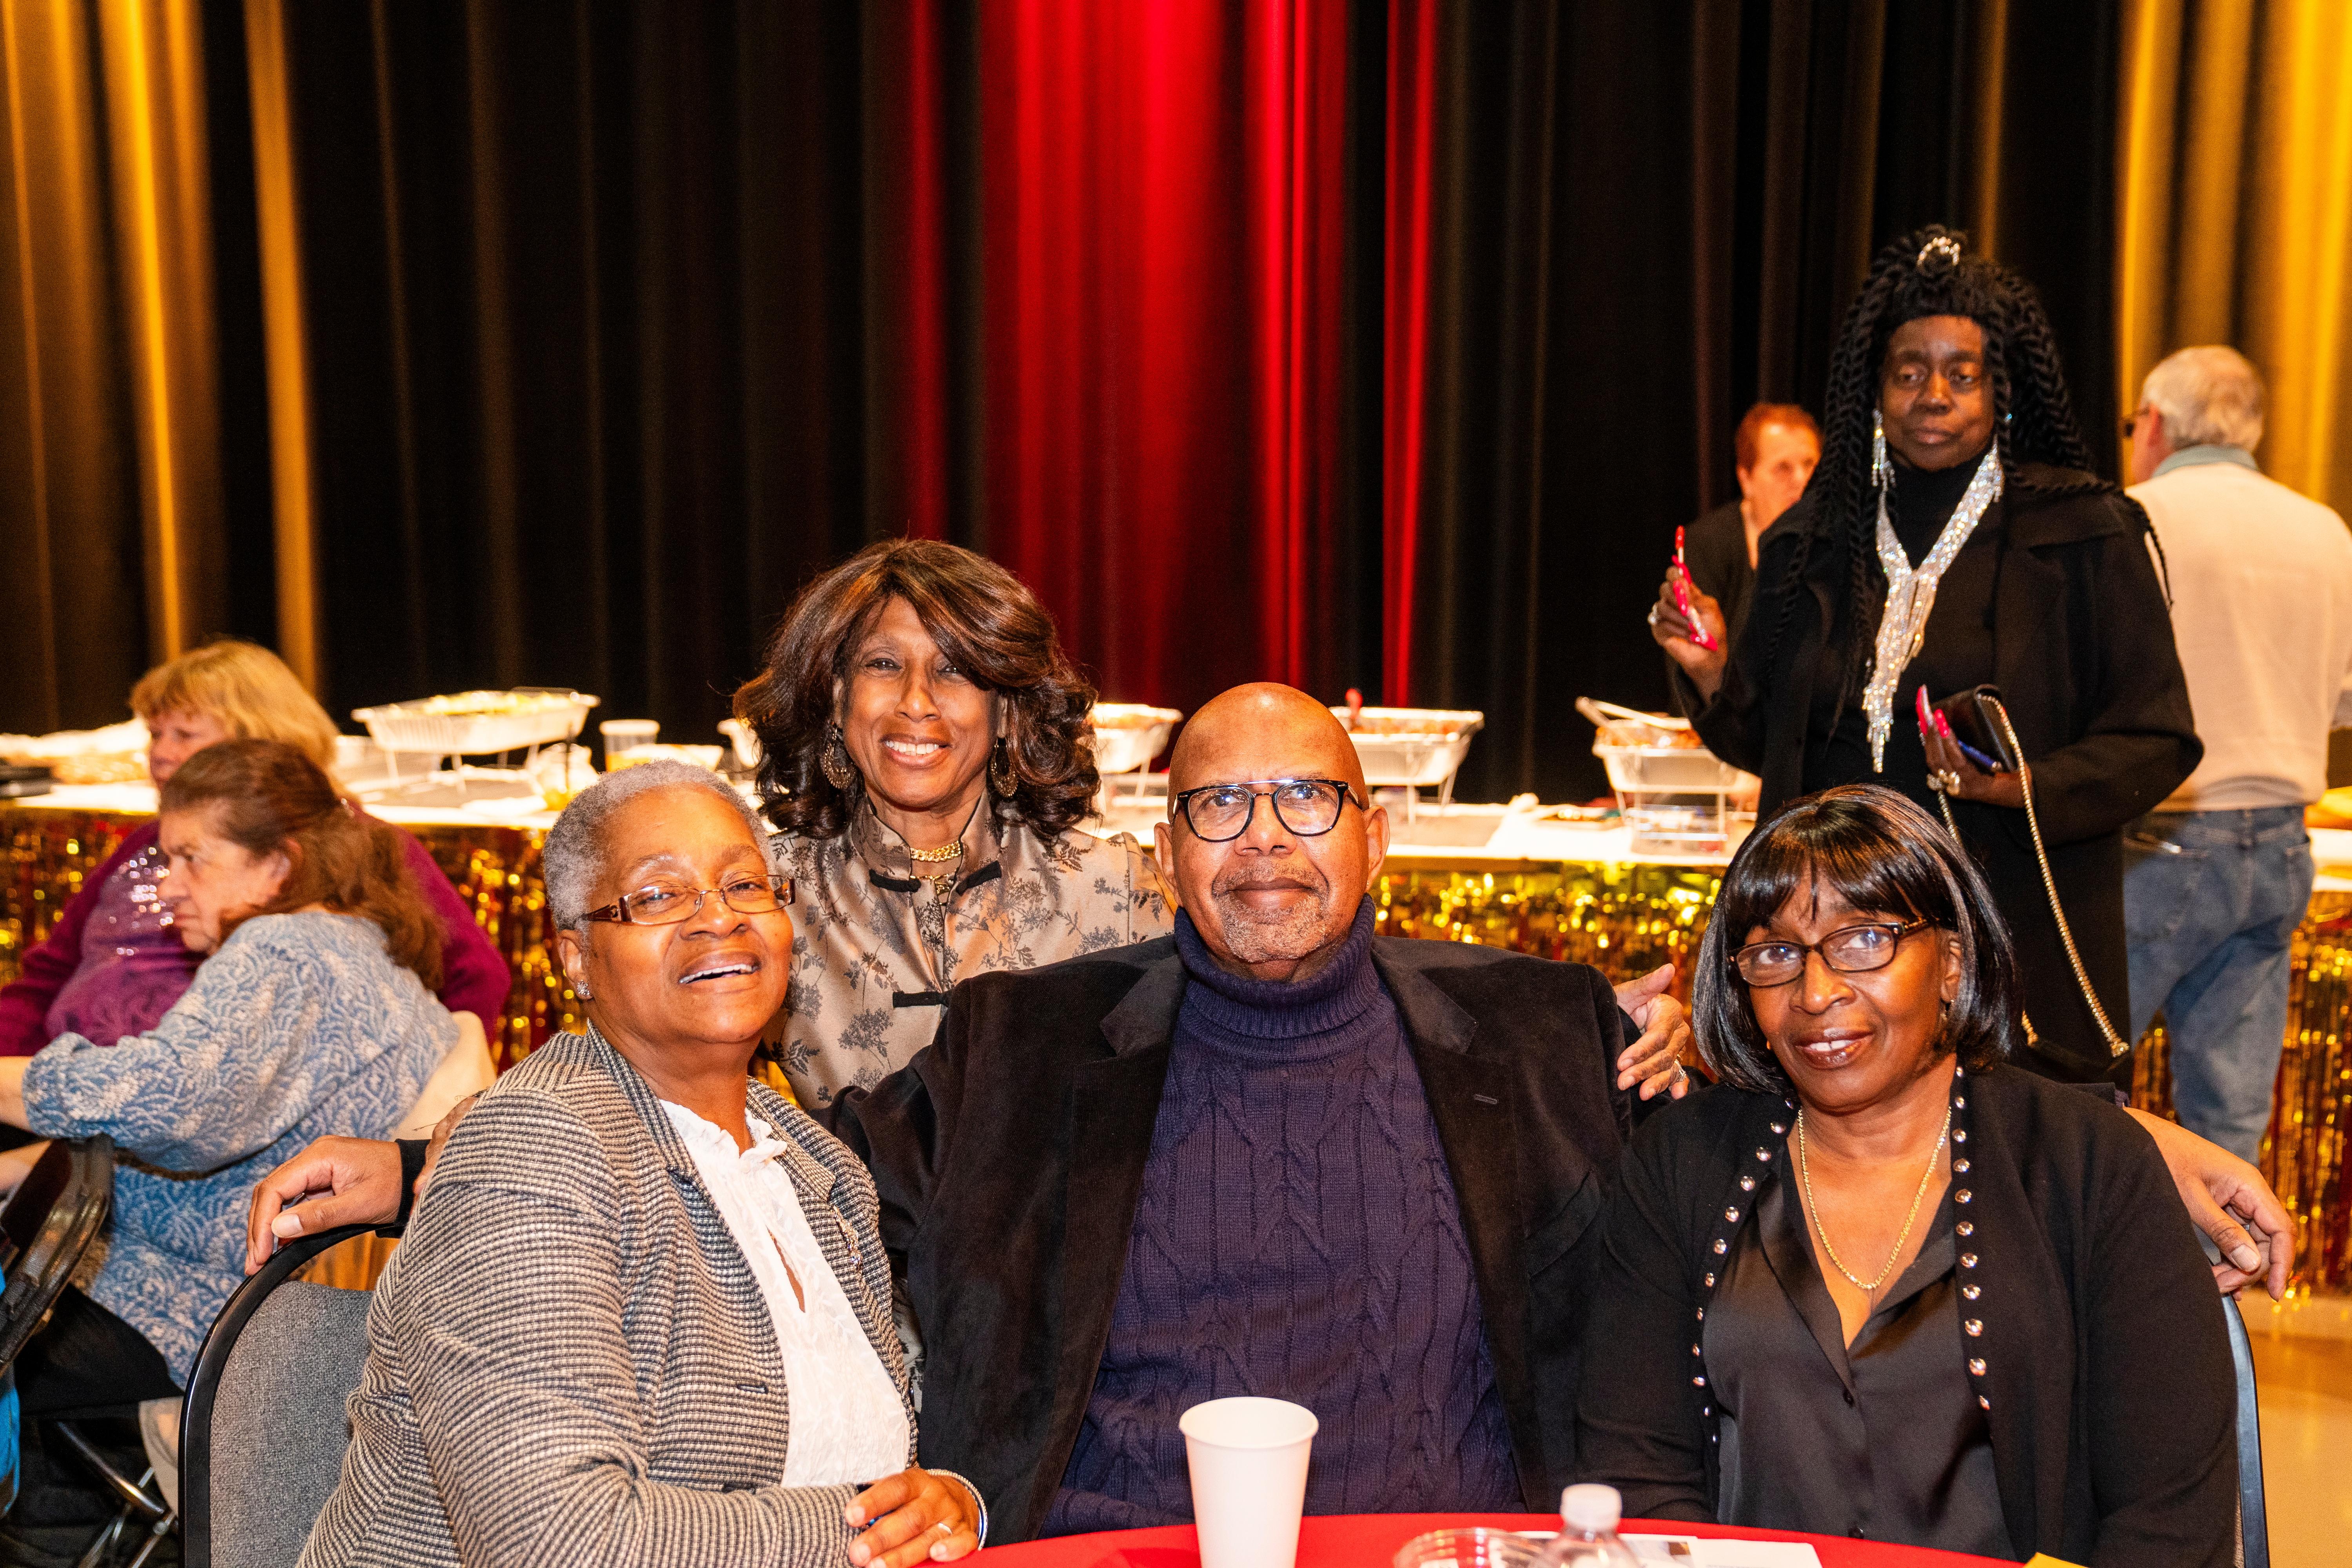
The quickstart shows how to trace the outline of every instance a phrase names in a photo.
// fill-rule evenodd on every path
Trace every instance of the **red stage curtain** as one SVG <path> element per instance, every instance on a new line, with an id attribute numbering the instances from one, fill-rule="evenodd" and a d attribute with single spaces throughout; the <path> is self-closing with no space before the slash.
<path id="1" fill-rule="evenodd" d="M 1384 330 L 1382 548 L 1383 700 L 1405 706 L 1410 700 L 1416 567 L 1424 489 L 1433 153 L 1436 141 L 1437 0 L 1390 0 L 1386 111 L 1386 221 L 1383 249 Z"/>
<path id="2" fill-rule="evenodd" d="M 1869 237 L 1983 205 L 1951 181 L 1978 165 L 1972 34 L 1946 0 L 1851 26 L 1799 0 L 1696 9 L 1624 0 L 869 0 L 856 6 L 621 0 L 614 5 L 293 6 L 286 18 L 329 707 L 491 685 L 577 681 L 686 739 L 708 738 L 774 618 L 810 574 L 877 536 L 939 535 L 999 556 L 1039 589 L 1108 696 L 1184 707 L 1251 678 L 1486 712 L 1458 794 L 1588 795 L 1602 786 L 1573 695 L 1663 701 L 1663 669 L 1639 626 L 1675 528 L 1727 484 L 1728 454 L 1705 446 L 1754 394 L 1806 398 Z M 261 542 L 263 571 L 230 574 L 235 627 L 273 624 L 268 444 L 244 27 L 235 6 L 205 9 L 228 531 Z M 2079 395 L 2096 426 L 2108 209 L 2095 188 L 2062 203 L 2003 162 L 1999 246 L 2052 294 Z M 2097 0 L 2061 31 L 2010 29 L 2001 146 L 2078 145 L 2112 117 L 2111 0 Z M 2087 76 L 2084 94 L 2028 93 L 2019 62 Z M 81 724 L 116 716 L 102 686 L 86 683 Z"/>
<path id="3" fill-rule="evenodd" d="M 1326 691 L 1343 679 L 1328 642 L 1336 584 L 1346 10 L 1328 0 L 1253 0 L 1231 8 L 1175 2 L 1104 6 L 1087 0 L 1005 0 L 979 13 L 986 548 L 1044 595 L 1074 653 L 1096 669 L 1107 696 L 1192 707 L 1227 684 L 1268 678 Z"/>

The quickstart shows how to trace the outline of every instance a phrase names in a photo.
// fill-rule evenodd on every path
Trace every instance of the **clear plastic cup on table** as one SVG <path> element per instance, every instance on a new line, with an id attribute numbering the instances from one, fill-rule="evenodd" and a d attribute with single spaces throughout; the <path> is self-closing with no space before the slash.
<path id="1" fill-rule="evenodd" d="M 1185 1440 L 1202 1568 L 1294 1568 L 1309 1454 L 1319 1422 L 1310 1410 L 1284 1400 L 1236 1396 L 1206 1402 L 1186 1410 L 1178 1423 Z"/>
<path id="2" fill-rule="evenodd" d="M 1510 1531 L 1481 1526 L 1438 1530 L 1412 1538 L 1393 1557 L 1393 1568 L 1538 1568 L 1542 1557 L 1543 1543 Z"/>

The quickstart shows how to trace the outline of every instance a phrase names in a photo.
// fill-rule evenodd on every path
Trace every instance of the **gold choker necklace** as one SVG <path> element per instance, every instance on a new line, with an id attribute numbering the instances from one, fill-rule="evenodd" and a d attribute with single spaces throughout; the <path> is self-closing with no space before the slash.
<path id="1" fill-rule="evenodd" d="M 948 845 L 938 848 L 926 850 L 908 848 L 908 853 L 911 860 L 926 863 L 939 863 L 961 858 L 966 851 L 961 837 Z"/>

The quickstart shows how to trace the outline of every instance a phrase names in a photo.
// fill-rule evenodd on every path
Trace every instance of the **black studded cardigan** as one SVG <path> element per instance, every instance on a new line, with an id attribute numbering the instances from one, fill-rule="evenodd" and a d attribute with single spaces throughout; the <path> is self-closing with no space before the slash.
<path id="1" fill-rule="evenodd" d="M 2188 1216 L 2153 1142 L 2124 1113 L 2102 1099 L 2006 1066 L 1954 1079 L 1952 1204 L 1959 1287 L 1952 1344 L 1987 1412 L 2005 1527 L 2015 1549 L 2087 1564 L 2230 1565 L 2235 1541 L 2234 1384 L 2221 1304 Z M 1617 1486 L 1630 1518 L 1714 1520 L 1717 1492 L 1715 1408 L 1703 1362 L 1691 1354 L 1725 1257 L 1764 1190 L 1787 1166 L 1793 1100 L 1716 1086 L 1654 1116 L 1636 1132 L 1604 1216 L 1606 1252 L 1585 1342 L 1577 1422 L 1580 1478 Z"/>

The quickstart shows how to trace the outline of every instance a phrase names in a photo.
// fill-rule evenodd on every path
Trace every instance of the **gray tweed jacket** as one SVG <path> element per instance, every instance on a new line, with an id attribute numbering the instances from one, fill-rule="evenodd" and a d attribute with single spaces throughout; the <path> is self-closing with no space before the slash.
<path id="1" fill-rule="evenodd" d="M 587 1036 L 559 1035 L 486 1092 L 450 1141 L 370 1310 L 367 1369 L 348 1406 L 353 1433 L 338 1487 L 312 1532 L 302 1568 L 572 1565 L 842 1564 L 852 1534 L 842 1515 L 856 1487 L 781 1488 L 789 1426 L 784 1372 L 761 1289 L 649 1086 L 592 1027 Z M 889 1265 L 877 1237 L 876 1190 L 861 1163 L 803 1113 L 754 1082 L 750 1106 L 788 1140 L 787 1166 L 826 1258 L 904 1400 L 908 1373 L 891 1318 Z"/>

